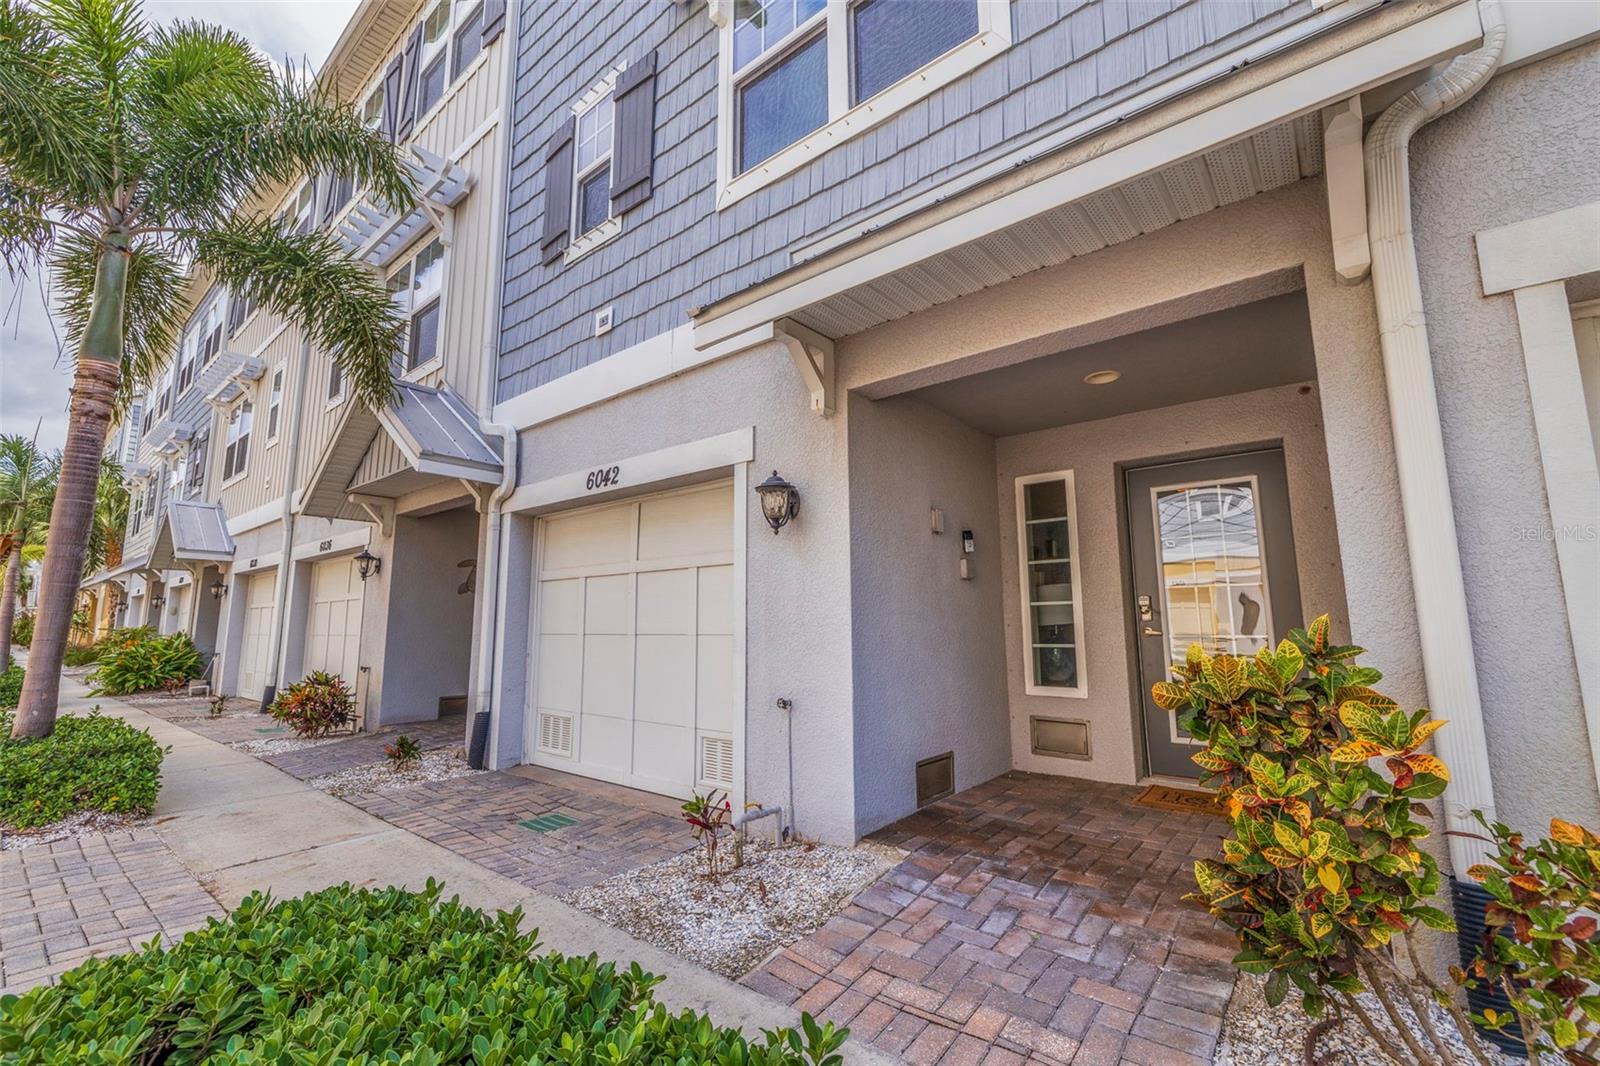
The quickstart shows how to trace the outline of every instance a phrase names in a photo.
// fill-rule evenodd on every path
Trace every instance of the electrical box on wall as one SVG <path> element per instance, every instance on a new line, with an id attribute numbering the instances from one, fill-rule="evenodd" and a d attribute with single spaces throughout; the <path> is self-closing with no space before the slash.
<path id="1" fill-rule="evenodd" d="M 595 316 L 594 335 L 598 337 L 610 332 L 613 326 L 614 318 L 614 305 L 610 305 L 596 312 Z"/>
<path id="2" fill-rule="evenodd" d="M 961 535 L 962 547 L 963 553 L 970 554 L 975 552 L 975 538 L 972 530 L 963 530 Z"/>

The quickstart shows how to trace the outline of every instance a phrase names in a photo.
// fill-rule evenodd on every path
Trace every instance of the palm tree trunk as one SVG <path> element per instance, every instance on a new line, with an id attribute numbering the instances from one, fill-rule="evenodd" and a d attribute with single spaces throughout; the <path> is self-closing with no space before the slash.
<path id="1" fill-rule="evenodd" d="M 6 559 L 3 587 L 0 593 L 4 600 L 0 604 L 0 672 L 4 672 L 9 666 L 11 661 L 11 630 L 16 614 L 17 588 L 21 563 L 21 547 L 20 538 L 11 547 Z"/>
<path id="2" fill-rule="evenodd" d="M 39 592 L 39 603 L 25 680 L 12 732 L 12 737 L 44 737 L 52 732 L 57 712 L 61 670 L 93 518 L 102 452 L 114 411 L 123 347 L 123 313 L 129 260 L 125 237 L 113 233 L 98 259 L 93 304 L 79 349 L 66 438 L 51 516 Z"/>

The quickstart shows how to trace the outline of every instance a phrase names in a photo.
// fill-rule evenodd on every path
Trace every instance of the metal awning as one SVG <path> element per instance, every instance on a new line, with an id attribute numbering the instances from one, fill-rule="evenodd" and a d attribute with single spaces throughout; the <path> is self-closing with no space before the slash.
<path id="1" fill-rule="evenodd" d="M 367 520 L 370 512 L 349 500 L 362 464 L 382 432 L 404 459 L 404 471 L 358 487 L 361 495 L 393 499 L 423 484 L 443 479 L 497 485 L 503 473 L 499 449 L 479 432 L 477 415 L 449 386 L 432 387 L 398 382 L 394 401 L 377 412 L 361 401 L 350 404 L 323 453 L 302 499 L 301 512 L 310 516 Z"/>
<path id="2" fill-rule="evenodd" d="M 228 531 L 226 514 L 220 504 L 197 501 L 178 501 L 169 504 L 156 526 L 147 566 L 156 570 L 179 569 L 196 562 L 229 562 L 234 556 L 235 544 Z"/>
<path id="3" fill-rule="evenodd" d="M 129 577 L 137 572 L 149 569 L 150 553 L 142 553 L 134 556 L 127 557 L 116 567 L 98 572 L 83 581 L 80 586 L 85 588 Z"/>

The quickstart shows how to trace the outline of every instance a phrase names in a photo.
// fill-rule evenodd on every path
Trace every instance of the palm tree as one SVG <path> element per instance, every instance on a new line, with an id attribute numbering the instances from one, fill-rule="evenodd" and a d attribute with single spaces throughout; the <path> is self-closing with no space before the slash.
<path id="1" fill-rule="evenodd" d="M 83 573 L 85 578 L 104 568 L 112 568 L 120 564 L 122 557 L 122 543 L 129 515 L 130 497 L 124 481 L 121 464 L 112 456 L 104 456 L 101 461 Z"/>
<path id="2" fill-rule="evenodd" d="M 10 665 L 10 636 L 17 606 L 24 547 L 39 542 L 48 523 L 56 467 L 51 458 L 38 450 L 34 441 L 20 435 L 0 435 L 0 558 L 4 559 L 4 577 L 0 592 L 0 673 Z"/>
<path id="3" fill-rule="evenodd" d="M 29 669 L 12 735 L 44 736 L 54 728 L 61 662 L 90 534 L 101 453 L 113 414 L 135 389 L 166 365 L 184 310 L 185 271 L 196 270 L 300 324 L 312 342 L 328 350 L 367 402 L 380 405 L 392 394 L 391 361 L 403 328 L 380 281 L 325 232 L 298 233 L 252 208 L 254 198 L 308 174 L 348 174 L 392 210 L 408 207 L 415 191 L 392 143 L 295 70 L 279 75 L 239 35 L 195 21 L 154 28 L 144 22 L 138 0 L 0 0 L 0 256 L 14 274 L 45 266 L 52 271 L 76 364 L 59 488 L 53 507 Z"/>

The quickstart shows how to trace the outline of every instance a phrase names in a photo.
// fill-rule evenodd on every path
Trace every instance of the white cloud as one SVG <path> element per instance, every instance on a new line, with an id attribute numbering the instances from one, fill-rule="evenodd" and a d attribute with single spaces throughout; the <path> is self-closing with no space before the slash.
<path id="1" fill-rule="evenodd" d="M 37 275 L 19 281 L 0 270 L 0 431 L 32 435 L 38 423 L 40 446 L 59 449 L 64 442 L 67 402 L 72 370 L 70 353 L 62 354 L 48 315 Z M 295 65 L 321 66 L 357 4 L 355 0 L 149 0 L 144 6 L 147 21 L 164 24 L 179 19 L 202 20 L 227 26 L 245 36 L 280 68 L 286 58 Z"/>

